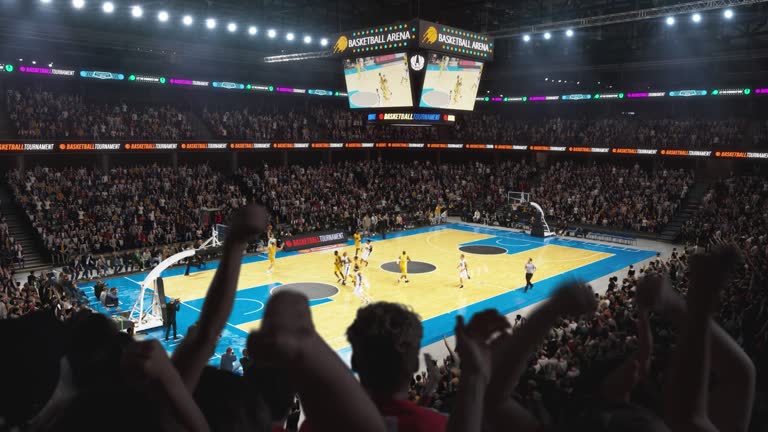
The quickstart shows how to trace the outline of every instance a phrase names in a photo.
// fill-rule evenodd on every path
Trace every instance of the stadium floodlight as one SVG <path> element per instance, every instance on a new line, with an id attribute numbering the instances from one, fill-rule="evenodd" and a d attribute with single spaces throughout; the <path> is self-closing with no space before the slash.
<path id="1" fill-rule="evenodd" d="M 312 37 L 308 35 L 304 36 L 303 40 L 305 44 L 308 44 L 312 42 Z"/>
<path id="2" fill-rule="evenodd" d="M 666 18 L 666 25 L 669 26 L 673 26 L 675 23 L 675 18 L 670 16 Z"/>
<path id="3" fill-rule="evenodd" d="M 728 19 L 732 19 L 734 14 L 732 9 L 725 9 L 723 13 L 724 18 Z"/>
<path id="4" fill-rule="evenodd" d="M 182 22 L 185 26 L 189 26 L 193 24 L 194 23 L 194 19 L 193 17 L 189 15 L 185 15 L 182 19 Z"/>
<path id="5" fill-rule="evenodd" d="M 234 33 L 237 29 L 237 24 L 233 22 L 231 22 L 227 25 L 227 29 L 230 33 Z"/>
<path id="6" fill-rule="evenodd" d="M 140 6 L 136 5 L 131 8 L 131 15 L 135 18 L 141 18 L 143 15 L 143 10 Z"/>
<path id="7" fill-rule="evenodd" d="M 51 0 L 40 0 L 42 4 L 43 3 L 46 4 L 51 3 Z"/>
<path id="8" fill-rule="evenodd" d="M 206 19 L 205 24 L 207 28 L 212 30 L 213 29 L 216 27 L 216 20 L 211 18 L 207 18 L 209 19 Z"/>
<path id="9" fill-rule="evenodd" d="M 526 42 L 530 42 L 531 38 L 530 35 L 526 34 L 523 37 L 523 41 Z"/>
<path id="10" fill-rule="evenodd" d="M 268 37 L 271 38 L 275 38 L 277 34 L 276 30 L 272 29 L 269 29 L 267 32 Z"/>
<path id="11" fill-rule="evenodd" d="M 290 32 L 286 34 L 286 39 L 289 41 L 293 41 L 295 37 L 294 33 Z"/>
<path id="12" fill-rule="evenodd" d="M 33 65 L 36 65 L 37 62 L 34 60 L 32 62 Z"/>
<path id="13" fill-rule="evenodd" d="M 168 12 L 163 10 L 158 13 L 157 17 L 160 22 L 166 22 L 169 20 L 169 16 L 170 17 Z"/>
<path id="14" fill-rule="evenodd" d="M 53 63 L 49 63 L 48 66 L 49 67 L 53 67 Z"/>
<path id="15" fill-rule="evenodd" d="M 104 2 L 102 5 L 102 9 L 104 13 L 110 14 L 113 12 L 114 12 L 115 7 L 113 3 L 108 1 L 109 2 Z"/>
<path id="16" fill-rule="evenodd" d="M 327 46 L 328 43 L 328 39 L 326 38 L 322 38 L 320 41 L 321 46 Z"/>
<path id="17" fill-rule="evenodd" d="M 72 0 L 72 6 L 76 9 L 82 9 L 85 5 L 85 0 Z"/>
<path id="18" fill-rule="evenodd" d="M 701 15 L 698 13 L 694 13 L 691 18 L 694 23 L 699 23 L 702 19 Z"/>
<path id="19" fill-rule="evenodd" d="M 253 36 L 254 35 L 256 35 L 258 31 L 257 27 L 253 26 L 250 26 L 248 29 L 248 33 Z"/>
<path id="20" fill-rule="evenodd" d="M 568 29 L 566 32 L 566 36 L 569 37 L 573 37 L 574 33 L 575 32 L 571 29 Z"/>
<path id="21" fill-rule="evenodd" d="M 545 40 L 547 40 L 551 39 L 551 33 L 549 32 L 545 32 L 543 36 Z"/>

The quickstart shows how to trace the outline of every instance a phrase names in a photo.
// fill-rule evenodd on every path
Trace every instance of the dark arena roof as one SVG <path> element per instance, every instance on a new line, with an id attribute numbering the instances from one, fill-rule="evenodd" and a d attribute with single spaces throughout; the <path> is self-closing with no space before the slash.
<path id="1" fill-rule="evenodd" d="M 115 1 L 115 10 L 110 14 L 103 13 L 100 1 L 88 0 L 82 10 L 73 9 L 70 0 L 53 0 L 46 4 L 36 0 L 1 0 L 0 5 L 0 62 L 21 58 L 77 67 L 103 68 L 141 64 L 148 72 L 197 71 L 204 74 L 225 71 L 233 80 L 245 77 L 267 80 L 291 74 L 292 86 L 342 87 L 337 61 L 328 59 L 303 60 L 299 63 L 264 65 L 264 56 L 324 51 L 318 42 L 339 32 L 419 18 L 497 37 L 496 56 L 484 73 L 481 90 L 498 93 L 551 88 L 546 78 L 558 80 L 557 91 L 598 90 L 601 86 L 630 84 L 647 87 L 682 86 L 762 86 L 755 81 L 765 75 L 768 43 L 768 6 L 762 2 L 730 2 L 616 1 L 461 1 L 457 0 L 371 1 L 347 2 L 322 0 L 304 1 L 245 1 L 223 0 L 154 1 L 143 5 L 142 18 L 133 19 L 131 7 L 142 2 Z M 206 18 L 216 19 L 217 28 L 211 31 L 204 26 Z M 701 11 L 701 22 L 691 22 L 692 11 Z M 162 11 L 168 12 L 168 21 L 160 22 L 157 16 Z M 188 14 L 194 21 L 188 28 L 181 21 Z M 232 34 L 225 29 L 231 21 L 238 27 Z M 677 22 L 672 26 L 666 25 L 667 16 L 674 16 Z M 297 38 L 290 43 L 284 36 L 291 31 Z M 277 31 L 274 40 L 266 36 L 269 28 Z M 731 19 L 722 16 L 727 8 L 733 12 Z M 257 33 L 251 37 L 247 31 L 254 25 Z M 552 39 L 544 40 L 545 29 L 551 32 Z M 313 41 L 307 45 L 302 42 L 307 34 Z M 568 29 L 573 30 L 573 37 L 565 36 Z"/>

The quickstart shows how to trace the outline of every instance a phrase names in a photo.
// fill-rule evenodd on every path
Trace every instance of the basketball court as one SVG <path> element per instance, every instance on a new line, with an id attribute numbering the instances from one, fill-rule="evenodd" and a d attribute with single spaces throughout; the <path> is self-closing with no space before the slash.
<path id="1" fill-rule="evenodd" d="M 456 314 L 469 315 L 487 308 L 495 308 L 504 314 L 509 314 L 547 298 L 559 283 L 568 278 L 579 278 L 589 282 L 654 256 L 655 251 L 576 240 L 553 238 L 542 239 L 505 229 L 464 224 L 447 224 L 391 234 L 384 241 L 379 237 L 371 238 L 374 250 L 363 273 L 370 286 L 366 291 L 372 300 L 403 303 L 412 307 L 424 321 L 423 347 L 452 334 Z M 318 331 L 330 345 L 342 355 L 349 351 L 345 333 L 362 302 L 353 294 L 353 285 L 341 286 L 333 274 L 333 251 L 338 250 L 354 257 L 354 244 L 309 251 L 278 253 L 273 274 L 266 273 L 268 263 L 264 255 L 248 256 L 243 261 L 235 305 L 212 362 L 230 346 L 238 352 L 245 347 L 248 332 L 258 328 L 269 296 L 275 290 L 288 289 L 303 291 L 311 300 L 313 318 Z M 180 299 L 182 306 L 177 318 L 180 337 L 197 320 L 205 294 L 216 268 L 216 262 L 184 277 L 184 268 L 174 268 L 163 272 L 166 296 Z M 139 286 L 145 274 L 106 279 L 108 286 L 118 287 L 122 310 L 128 310 L 139 294 Z M 410 283 L 396 283 L 400 273 L 395 261 L 404 250 L 412 260 L 409 267 Z M 524 294 L 524 264 L 531 257 L 538 268 L 534 278 L 535 288 Z M 457 266 L 460 253 L 465 254 L 471 278 L 460 290 Z M 150 337 L 164 338 L 164 330 L 156 329 L 148 333 Z M 163 343 L 168 351 L 173 351 L 180 340 Z M 91 295 L 93 282 L 82 286 Z"/>
<path id="2" fill-rule="evenodd" d="M 388 61 L 377 63 L 366 60 L 364 66 L 359 71 L 355 68 L 345 69 L 345 78 L 348 91 L 349 102 L 351 108 L 388 107 L 408 107 L 412 105 L 411 85 L 409 79 L 403 79 L 409 77 L 408 67 L 404 60 L 404 54 L 396 54 Z M 385 95 L 381 85 L 382 78 L 386 81 L 389 93 Z"/>

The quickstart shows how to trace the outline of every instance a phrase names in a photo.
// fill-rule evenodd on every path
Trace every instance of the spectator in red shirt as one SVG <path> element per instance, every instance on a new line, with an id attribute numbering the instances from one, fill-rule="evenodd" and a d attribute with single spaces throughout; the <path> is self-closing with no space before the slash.
<path id="1" fill-rule="evenodd" d="M 360 382 L 378 408 L 390 430 L 401 432 L 440 432 L 446 429 L 447 417 L 408 401 L 409 382 L 419 366 L 418 357 L 423 330 L 419 316 L 401 304 L 378 302 L 358 310 L 356 319 L 347 330 L 347 337 L 352 347 L 352 368 L 359 374 Z M 306 422 L 302 426 L 301 431 L 305 432 L 310 430 Z"/>

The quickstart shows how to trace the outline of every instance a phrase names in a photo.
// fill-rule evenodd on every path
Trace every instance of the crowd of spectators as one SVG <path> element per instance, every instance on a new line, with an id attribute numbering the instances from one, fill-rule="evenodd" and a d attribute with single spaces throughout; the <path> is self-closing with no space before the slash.
<path id="1" fill-rule="evenodd" d="M 654 120 L 639 116 L 593 119 L 536 118 L 532 119 L 512 118 L 505 114 L 478 111 L 459 115 L 454 126 L 440 127 L 397 127 L 367 124 L 367 112 L 350 110 L 337 104 L 310 103 L 305 100 L 294 106 L 279 106 L 275 104 L 263 103 L 243 108 L 205 108 L 200 116 L 215 138 L 269 141 L 399 141 L 422 142 L 436 141 L 493 142 L 528 145 L 611 147 L 686 148 L 695 149 L 719 147 L 737 148 L 743 145 L 750 126 L 750 121 L 735 119 L 723 120 L 677 119 Z M 5 100 L 12 124 L 19 138 L 74 139 L 147 139 L 170 140 L 194 139 L 191 124 L 184 110 L 174 106 L 131 105 L 125 102 L 93 104 L 80 95 L 60 93 L 33 88 L 8 89 Z M 759 147 L 766 143 L 764 124 L 758 124 L 751 145 Z"/>
<path id="2" fill-rule="evenodd" d="M 105 259 L 89 255 L 136 249 L 141 258 L 123 257 L 123 266 L 145 267 L 163 253 L 161 246 L 207 239 L 210 235 L 212 225 L 222 223 L 231 211 L 247 203 L 236 183 L 206 165 L 173 167 L 147 166 L 113 168 L 105 172 L 83 168 L 58 169 L 39 167 L 22 172 L 12 171 L 8 173 L 7 179 L 17 199 L 48 250 L 62 262 L 78 261 L 85 272 L 98 271 Z"/>
<path id="3" fill-rule="evenodd" d="M 436 165 L 428 162 L 402 162 L 371 161 L 367 162 L 348 162 L 330 165 L 307 166 L 266 167 L 261 172 L 242 168 L 239 173 L 246 188 L 256 201 L 265 203 L 279 223 L 293 233 L 341 228 L 351 231 L 361 228 L 366 232 L 378 232 L 429 224 L 445 212 L 464 213 L 475 209 L 494 210 L 505 202 L 507 190 L 519 190 L 529 184 L 536 167 L 526 163 L 506 162 L 496 165 L 477 163 L 447 164 Z"/>
<path id="4" fill-rule="evenodd" d="M 125 102 L 104 104 L 90 102 L 81 95 L 60 93 L 47 90 L 27 88 L 22 90 L 8 89 L 6 93 L 6 105 L 10 116 L 11 124 L 19 138 L 30 139 L 83 139 L 106 140 L 133 139 L 155 139 L 172 140 L 189 139 L 193 137 L 192 127 L 184 112 L 173 106 L 129 105 Z"/>
<path id="5" fill-rule="evenodd" d="M 523 145 L 608 147 L 683 148 L 697 149 L 717 147 L 737 148 L 742 146 L 749 122 L 745 120 L 650 120 L 628 117 L 593 120 L 572 120 L 557 118 L 542 120 L 529 120 L 507 119 L 498 114 L 475 113 L 459 117 L 455 130 L 455 138 L 461 141 L 469 142 L 478 140 Z"/>
<path id="6" fill-rule="evenodd" d="M 667 224 L 686 195 L 693 182 L 692 172 L 685 170 L 660 169 L 654 172 L 642 169 L 637 165 L 629 168 L 609 163 L 581 164 L 571 161 L 552 164 L 541 173 L 540 180 L 532 190 L 532 194 L 550 218 L 558 222 L 597 225 L 619 229 L 657 233 Z"/>
<path id="7" fill-rule="evenodd" d="M 749 126 L 749 122 L 745 120 L 642 120 L 633 125 L 634 132 L 629 138 L 632 147 L 661 148 L 665 147 L 697 149 L 718 148 L 738 148 L 743 146 L 745 134 Z"/>

